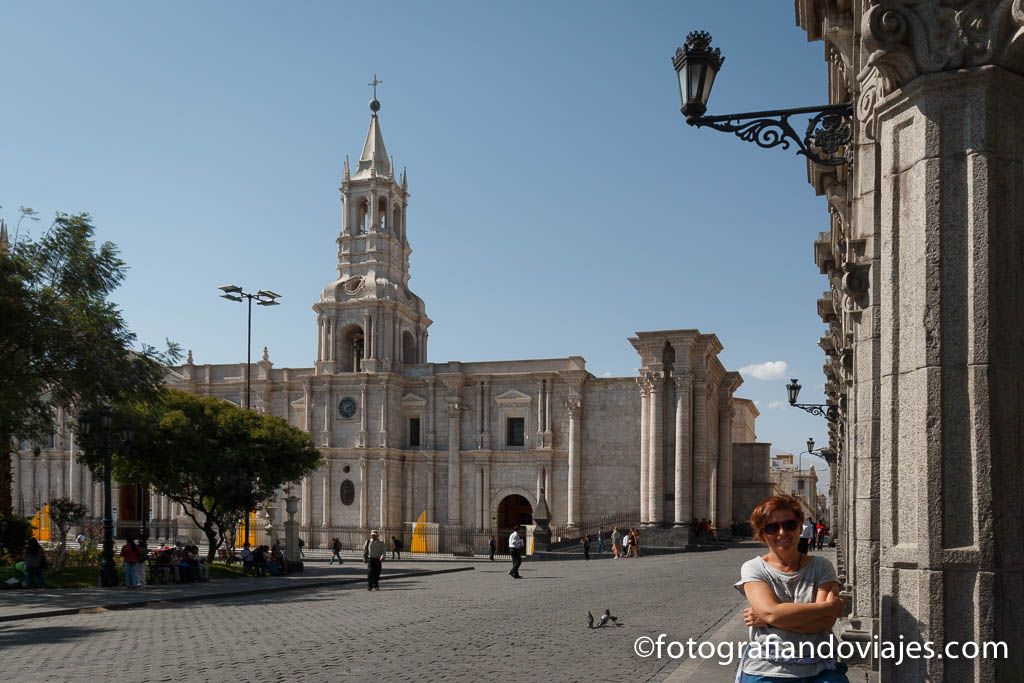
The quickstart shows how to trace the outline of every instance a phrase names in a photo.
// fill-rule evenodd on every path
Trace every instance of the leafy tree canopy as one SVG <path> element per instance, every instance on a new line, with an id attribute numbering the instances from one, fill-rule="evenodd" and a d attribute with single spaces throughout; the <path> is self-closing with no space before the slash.
<path id="1" fill-rule="evenodd" d="M 216 549 L 227 541 L 244 514 L 272 496 L 279 487 L 302 478 L 319 466 L 321 456 L 306 433 L 287 424 L 286 420 L 241 408 L 223 399 L 195 395 L 168 389 L 158 403 L 136 403 L 119 411 L 113 432 L 118 435 L 124 425 L 130 423 L 135 431 L 131 446 L 116 445 L 113 457 L 113 473 L 120 481 L 141 483 L 181 504 L 206 535 L 210 543 L 210 558 L 214 558 Z M 97 471 L 101 460 L 97 431 L 93 429 L 89 435 L 82 435 L 83 461 Z"/>
<path id="2" fill-rule="evenodd" d="M 52 435 L 54 406 L 65 406 L 74 412 L 89 404 L 150 400 L 160 393 L 166 365 L 180 358 L 180 348 L 170 343 L 163 354 L 148 345 L 138 345 L 136 336 L 128 328 L 118 307 L 107 299 L 125 278 L 127 267 L 113 242 L 95 243 L 95 229 L 88 214 L 59 214 L 45 233 L 36 240 L 16 234 L 12 243 L 0 249 L 0 512 L 11 511 L 10 448 L 14 438 L 40 442 Z M 22 219 L 36 220 L 35 211 L 21 207 Z"/>

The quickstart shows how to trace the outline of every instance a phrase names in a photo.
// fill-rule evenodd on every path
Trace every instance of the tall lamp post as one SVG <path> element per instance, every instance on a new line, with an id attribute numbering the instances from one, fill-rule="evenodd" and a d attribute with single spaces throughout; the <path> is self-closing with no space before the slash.
<path id="1" fill-rule="evenodd" d="M 247 355 L 245 401 L 245 409 L 251 409 L 251 339 L 252 317 L 252 305 L 254 301 L 260 306 L 276 306 L 281 295 L 269 290 L 260 290 L 255 293 L 246 292 L 239 286 L 231 284 L 219 288 L 223 293 L 220 297 L 235 302 L 248 301 L 247 332 Z M 244 530 L 245 540 L 249 541 L 250 528 L 249 513 L 247 510 L 244 519 Z"/>
<path id="2" fill-rule="evenodd" d="M 104 509 L 103 528 L 104 532 L 102 557 L 100 573 L 101 587 L 117 587 L 119 583 L 117 570 L 114 563 L 113 544 L 111 466 L 111 450 L 112 446 L 110 436 L 113 419 L 112 409 L 108 406 L 102 406 L 99 411 L 100 447 L 103 464 L 103 489 Z M 134 432 L 131 426 L 126 426 L 123 430 L 123 445 L 129 445 L 133 442 Z M 88 435 L 92 430 L 93 426 L 92 421 L 86 421 L 82 423 L 82 430 Z"/>
<path id="3" fill-rule="evenodd" d="M 672 61 L 677 74 L 683 114 L 689 125 L 733 133 L 742 140 L 754 143 L 763 148 L 780 147 L 785 150 L 796 144 L 797 153 L 820 165 L 835 166 L 853 164 L 848 148 L 852 138 L 853 103 L 844 103 L 802 108 L 762 111 L 712 116 L 705 116 L 708 101 L 716 76 L 725 61 L 720 49 L 711 47 L 712 36 L 705 31 L 694 31 L 688 34 L 684 46 L 677 49 Z M 791 116 L 812 115 L 802 136 L 788 123 Z"/>

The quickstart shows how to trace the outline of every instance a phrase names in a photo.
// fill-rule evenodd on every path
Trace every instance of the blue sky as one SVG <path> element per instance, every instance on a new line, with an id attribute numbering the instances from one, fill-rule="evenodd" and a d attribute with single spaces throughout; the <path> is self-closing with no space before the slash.
<path id="1" fill-rule="evenodd" d="M 410 176 L 411 288 L 423 298 L 433 321 L 428 353 L 432 361 L 584 356 L 594 375 L 634 376 L 639 360 L 626 339 L 636 330 L 694 328 L 719 335 L 728 369 L 782 360 L 786 377 L 758 380 L 748 372 L 739 394 L 759 401 L 758 437 L 780 450 L 801 451 L 808 435 L 826 444 L 825 421 L 783 405 L 787 377 L 801 377 L 806 402 L 822 401 L 822 327 L 814 303 L 828 285 L 812 261 L 813 239 L 827 227 L 824 203 L 807 184 L 804 160 L 789 151 L 763 150 L 725 134 L 688 128 L 681 117 L 671 55 L 690 29 L 707 28 L 727 57 L 708 110 L 721 113 L 822 104 L 827 99 L 823 49 L 796 27 L 792 2 L 602 2 L 6 3 L 0 9 L 5 57 L 0 65 L 5 97 L 0 112 L 0 215 L 16 222 L 18 205 L 34 207 L 46 220 L 58 211 L 92 213 L 101 239 L 117 242 L 132 271 L 117 297 L 132 328 L 149 344 L 172 338 L 193 351 L 197 364 L 244 361 L 245 307 L 218 299 L 217 286 L 230 283 L 282 293 L 281 307 L 254 310 L 254 359 L 265 344 L 276 366 L 309 367 L 315 353 L 314 300 L 335 274 L 341 168 L 346 154 L 358 158 L 368 122 L 369 80 L 380 75 L 381 125 L 388 150 Z"/>

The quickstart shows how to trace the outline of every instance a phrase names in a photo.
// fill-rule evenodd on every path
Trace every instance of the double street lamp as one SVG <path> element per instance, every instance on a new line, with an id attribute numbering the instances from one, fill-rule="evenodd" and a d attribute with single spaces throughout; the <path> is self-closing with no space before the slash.
<path id="1" fill-rule="evenodd" d="M 684 46 L 678 48 L 672 61 L 677 74 L 683 115 L 689 125 L 733 133 L 741 139 L 765 148 L 780 146 L 788 150 L 793 143 L 798 147 L 797 152 L 816 163 L 827 166 L 849 165 L 853 162 L 848 148 L 852 138 L 853 103 L 711 116 L 704 116 L 715 79 L 725 60 L 720 49 L 711 47 L 711 35 L 705 31 L 694 31 L 688 34 Z M 799 135 L 789 123 L 790 116 L 812 115 L 803 136 Z"/>
<path id="2" fill-rule="evenodd" d="M 223 293 L 221 297 L 237 303 L 248 299 L 247 344 L 247 358 L 245 404 L 245 408 L 251 408 L 251 338 L 252 316 L 252 305 L 254 301 L 260 306 L 272 306 L 279 305 L 278 299 L 282 296 L 269 290 L 260 290 L 255 293 L 246 292 L 238 285 L 227 285 L 219 288 Z"/>
<path id="3" fill-rule="evenodd" d="M 104 510 L 103 527 L 104 533 L 102 559 L 100 573 L 101 587 L 115 587 L 119 585 L 118 574 L 114 561 L 111 486 L 111 451 L 113 446 L 111 439 L 113 416 L 112 409 L 108 406 L 102 406 L 98 412 L 99 443 L 103 464 L 103 490 Z M 122 445 L 130 447 L 134 438 L 134 431 L 130 425 L 122 429 Z M 83 432 L 88 435 L 94 426 L 92 420 L 86 420 L 81 425 Z"/>
<path id="4" fill-rule="evenodd" d="M 280 304 L 277 300 L 282 296 L 272 291 L 261 289 L 254 293 L 244 291 L 239 285 L 227 285 L 219 288 L 223 293 L 220 297 L 235 302 L 248 301 L 247 334 L 247 354 L 245 398 L 245 409 L 251 409 L 251 339 L 252 317 L 252 305 L 254 301 L 260 306 L 275 306 Z M 244 530 L 245 540 L 249 541 L 250 527 L 249 515 L 247 510 L 244 519 Z"/>

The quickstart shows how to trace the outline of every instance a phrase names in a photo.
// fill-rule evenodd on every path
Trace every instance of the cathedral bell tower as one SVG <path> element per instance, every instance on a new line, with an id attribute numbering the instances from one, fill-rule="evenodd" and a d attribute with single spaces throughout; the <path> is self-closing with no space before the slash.
<path id="1" fill-rule="evenodd" d="M 326 286 L 318 302 L 313 307 L 317 314 L 318 336 L 316 374 L 329 374 L 363 372 L 400 372 L 404 365 L 426 362 L 427 330 L 432 321 L 426 316 L 424 302 L 408 289 L 410 246 L 407 238 L 406 223 L 409 192 L 404 169 L 400 180 L 395 178 L 393 164 L 386 152 L 378 118 L 381 103 L 375 98 L 369 103 L 372 114 L 364 146 L 354 175 L 346 157 L 340 189 L 342 204 L 342 228 L 338 240 L 338 279 Z"/>

